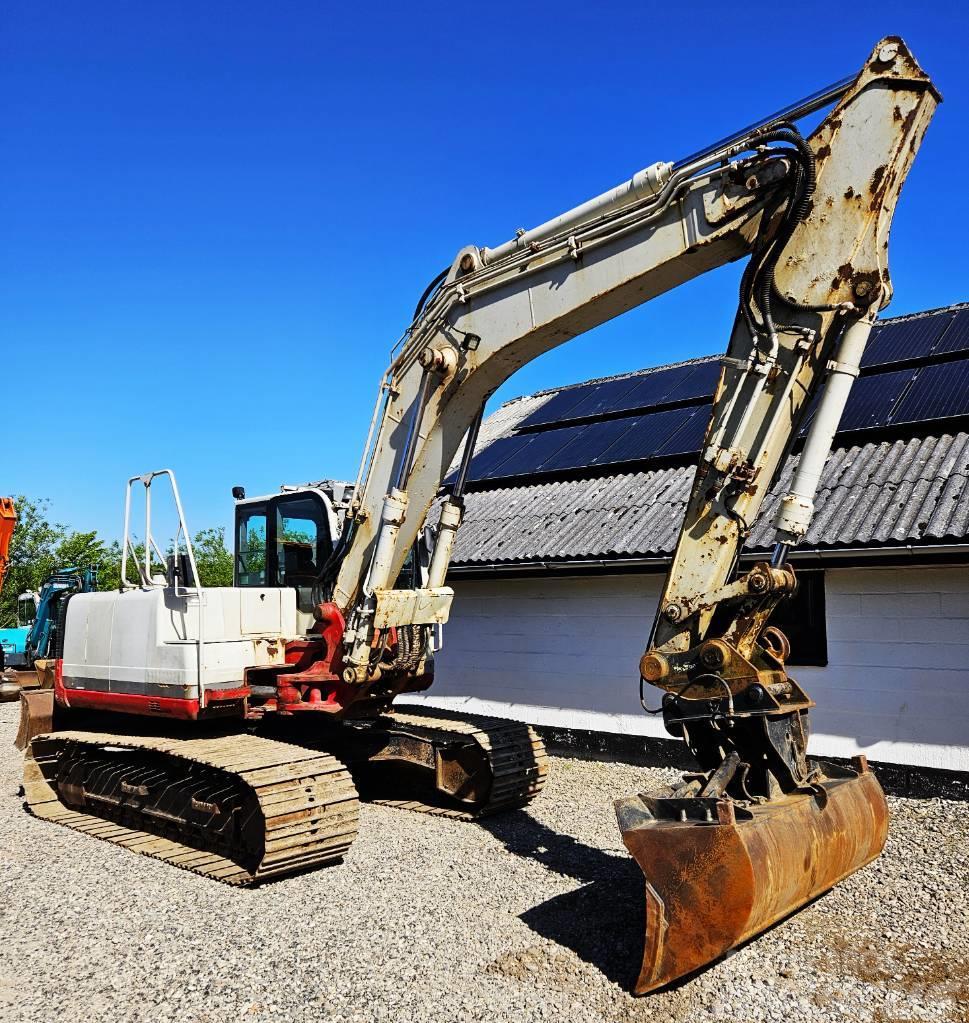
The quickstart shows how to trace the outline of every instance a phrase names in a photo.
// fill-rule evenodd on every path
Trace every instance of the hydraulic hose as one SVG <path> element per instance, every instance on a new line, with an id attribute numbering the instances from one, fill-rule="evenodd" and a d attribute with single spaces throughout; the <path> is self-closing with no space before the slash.
<path id="1" fill-rule="evenodd" d="M 449 265 L 437 275 L 436 275 L 427 286 L 421 296 L 418 302 L 412 320 L 416 320 L 420 315 L 427 301 L 437 286 L 444 281 L 451 269 Z"/>

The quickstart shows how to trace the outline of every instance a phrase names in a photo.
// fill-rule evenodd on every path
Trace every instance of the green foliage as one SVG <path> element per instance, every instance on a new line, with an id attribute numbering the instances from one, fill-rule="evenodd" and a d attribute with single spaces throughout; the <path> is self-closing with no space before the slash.
<path id="1" fill-rule="evenodd" d="M 225 531 L 223 527 L 204 529 L 196 533 L 193 539 L 193 547 L 202 586 L 210 586 L 231 587 L 233 582 L 233 558 L 225 543 Z"/>
<path id="2" fill-rule="evenodd" d="M 251 527 L 248 532 L 245 548 L 239 550 L 241 582 L 249 585 L 260 579 L 264 582 L 266 566 L 266 538 L 264 530 Z"/>
<path id="3" fill-rule="evenodd" d="M 193 548 L 202 586 L 233 586 L 233 555 L 226 547 L 224 527 L 199 530 L 193 538 Z M 114 541 L 106 548 L 106 558 L 99 571 L 99 589 L 104 590 L 118 589 L 121 584 L 121 541 Z M 135 542 L 133 552 L 129 549 L 126 578 L 133 582 L 139 579 L 138 564 L 144 564 L 144 543 Z M 162 572 L 163 568 L 153 557 L 153 573 Z M 166 553 L 171 554 L 174 548 L 170 544 Z M 184 542 L 180 547 L 180 552 L 185 553 Z"/>
<path id="4" fill-rule="evenodd" d="M 54 570 L 68 567 L 97 569 L 100 590 L 118 589 L 121 583 L 121 545 L 120 541 L 104 542 L 95 532 L 77 532 L 48 519 L 49 502 L 43 499 L 33 500 L 21 495 L 15 499 L 18 521 L 11 539 L 9 565 L 0 596 L 0 628 L 16 625 L 17 595 L 28 590 L 37 591 Z M 231 586 L 233 579 L 233 558 L 225 543 L 225 529 L 220 527 L 200 530 L 192 540 L 202 586 Z M 137 580 L 139 574 L 130 554 L 127 575 L 130 580 Z M 144 552 L 143 544 L 136 544 L 134 556 L 143 560 Z"/>
<path id="5" fill-rule="evenodd" d="M 104 559 L 99 568 L 98 577 L 98 588 L 103 591 L 118 590 L 121 586 L 121 556 L 122 546 L 120 541 L 116 540 L 107 545 Z M 144 544 L 136 543 L 133 554 L 129 548 L 126 577 L 130 581 L 136 581 L 140 578 L 136 561 L 143 564 L 144 556 Z"/>

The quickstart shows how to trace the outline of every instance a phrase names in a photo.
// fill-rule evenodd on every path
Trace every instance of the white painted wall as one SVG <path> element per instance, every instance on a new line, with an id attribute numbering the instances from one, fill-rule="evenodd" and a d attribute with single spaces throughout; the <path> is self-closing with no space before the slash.
<path id="1" fill-rule="evenodd" d="M 456 598 L 437 666 L 437 680 L 428 694 L 407 699 L 429 705 L 514 718 L 540 724 L 668 738 L 660 718 L 647 717 L 639 708 L 637 667 L 660 592 L 660 575 L 517 579 L 455 582 Z M 969 771 L 969 571 L 965 568 L 905 568 L 830 570 L 825 574 L 829 663 L 825 668 L 797 667 L 790 671 L 819 704 L 811 713 L 813 733 L 809 751 L 817 755 L 848 756 L 862 751 L 872 760 Z M 646 690 L 655 705 L 659 705 L 660 691 Z"/>

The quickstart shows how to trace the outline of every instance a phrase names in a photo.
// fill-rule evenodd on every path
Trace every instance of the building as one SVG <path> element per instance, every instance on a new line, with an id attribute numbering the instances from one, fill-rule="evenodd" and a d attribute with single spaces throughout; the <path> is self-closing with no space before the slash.
<path id="1" fill-rule="evenodd" d="M 639 706 L 637 668 L 689 491 L 719 367 L 718 356 L 534 394 L 508 402 L 486 420 L 472 464 L 466 514 L 449 579 L 457 594 L 433 688 L 422 701 L 434 706 L 519 718 L 536 724 L 617 734 L 666 737 L 661 718 L 646 716 Z M 792 636 L 791 672 L 815 700 L 811 753 L 838 757 L 863 752 L 875 761 L 968 771 L 969 758 L 969 303 L 883 321 L 873 334 L 824 475 L 812 530 L 792 558 L 803 582 L 786 625 Z M 772 547 L 771 518 L 797 461 L 796 446 L 744 552 L 752 559 Z"/>

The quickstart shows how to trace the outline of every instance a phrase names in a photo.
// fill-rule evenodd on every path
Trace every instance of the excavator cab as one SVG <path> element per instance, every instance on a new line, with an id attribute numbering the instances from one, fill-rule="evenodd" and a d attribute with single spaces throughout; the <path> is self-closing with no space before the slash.
<path id="1" fill-rule="evenodd" d="M 301 626 L 306 632 L 313 626 L 315 609 L 321 601 L 321 587 L 329 566 L 335 563 L 339 555 L 338 547 L 343 531 L 349 486 L 332 480 L 314 484 L 286 487 L 278 494 L 247 498 L 243 487 L 234 487 L 235 519 L 234 585 L 241 587 L 294 587 L 297 592 L 297 608 Z M 426 531 L 422 531 L 407 555 L 396 582 L 397 589 L 415 588 L 425 584 L 430 554 Z"/>
<path id="2" fill-rule="evenodd" d="M 278 494 L 246 499 L 242 488 L 234 488 L 244 496 L 236 499 L 235 526 L 234 585 L 242 587 L 291 587 L 296 589 L 300 623 L 308 629 L 312 623 L 312 612 L 319 599 L 314 600 L 314 587 L 339 535 L 339 519 L 333 505 L 333 490 L 317 486 L 284 490 Z"/>

